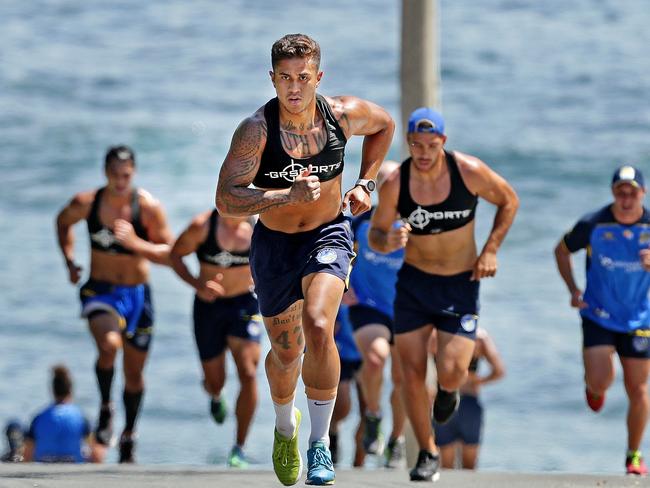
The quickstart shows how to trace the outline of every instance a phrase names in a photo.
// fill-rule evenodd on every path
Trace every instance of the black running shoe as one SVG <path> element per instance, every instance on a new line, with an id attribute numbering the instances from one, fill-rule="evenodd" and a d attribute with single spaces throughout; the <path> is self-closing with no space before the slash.
<path id="1" fill-rule="evenodd" d="M 439 467 L 439 457 L 426 450 L 420 450 L 416 465 L 410 472 L 410 481 L 436 481 L 440 478 Z"/>
<path id="2" fill-rule="evenodd" d="M 337 465 L 338 461 L 338 434 L 336 433 L 329 433 L 330 443 L 329 447 L 331 455 L 332 463 Z"/>
<path id="3" fill-rule="evenodd" d="M 365 425 L 363 441 L 364 450 L 365 450 L 367 454 L 382 455 L 384 448 L 384 438 L 381 429 L 381 417 L 376 417 L 372 415 L 366 414 L 365 419 Z"/>
<path id="4" fill-rule="evenodd" d="M 444 424 L 449 420 L 459 407 L 460 397 L 458 390 L 450 392 L 442 390 L 439 385 L 433 407 L 433 420 L 438 424 Z"/>
<path id="5" fill-rule="evenodd" d="M 113 430 L 112 425 L 113 409 L 111 405 L 101 405 L 97 425 L 95 432 L 95 438 L 98 444 L 101 444 L 109 447 L 113 441 Z"/>
<path id="6" fill-rule="evenodd" d="M 127 435 L 128 434 L 123 434 L 120 440 L 119 449 L 119 463 L 135 463 L 134 453 L 135 441 L 135 437 L 133 434 Z"/>
<path id="7" fill-rule="evenodd" d="M 213 418 L 217 424 L 223 424 L 226 418 L 227 414 L 227 408 L 226 403 L 223 397 L 221 397 L 217 400 L 211 397 L 210 406 L 210 411 Z"/>

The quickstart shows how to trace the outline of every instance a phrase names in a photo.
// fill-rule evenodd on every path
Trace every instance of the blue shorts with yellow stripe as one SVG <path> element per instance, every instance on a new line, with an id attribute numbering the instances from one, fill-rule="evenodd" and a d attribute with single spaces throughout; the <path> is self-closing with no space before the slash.
<path id="1" fill-rule="evenodd" d="M 250 262 L 261 314 L 267 317 L 278 315 L 296 301 L 304 298 L 302 291 L 302 278 L 312 273 L 328 273 L 336 276 L 343 280 L 347 289 L 351 267 L 351 262 L 354 257 L 353 242 L 350 219 L 340 214 L 337 218 L 310 231 L 294 233 L 286 233 L 269 229 L 260 220 L 255 224 L 250 251 Z"/>
<path id="2" fill-rule="evenodd" d="M 133 347 L 143 351 L 148 351 L 152 337 L 154 314 L 149 285 L 145 284 L 130 286 L 116 285 L 106 282 L 90 279 L 80 288 L 80 296 L 82 307 L 81 316 L 89 319 L 93 316 L 100 313 L 112 313 L 117 317 L 124 337 Z"/>

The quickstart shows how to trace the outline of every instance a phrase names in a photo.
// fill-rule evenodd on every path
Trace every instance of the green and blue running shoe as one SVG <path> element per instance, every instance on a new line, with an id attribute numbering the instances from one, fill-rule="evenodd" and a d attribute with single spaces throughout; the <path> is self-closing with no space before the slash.
<path id="1" fill-rule="evenodd" d="M 226 403 L 223 397 L 221 397 L 217 400 L 211 397 L 210 407 L 210 411 L 213 418 L 217 424 L 223 424 L 227 415 L 227 408 Z"/>
<path id="2" fill-rule="evenodd" d="M 243 451 L 239 446 L 235 445 L 230 452 L 227 463 L 229 467 L 233 468 L 244 469 L 249 467 L 249 464 Z"/>
<path id="3" fill-rule="evenodd" d="M 301 412 L 296 408 L 294 408 L 296 423 L 296 428 L 293 437 L 289 439 L 283 436 L 274 430 L 273 456 L 272 457 L 274 470 L 279 481 L 286 486 L 294 485 L 299 481 L 302 471 L 303 464 L 298 445 L 298 431 L 301 420 Z"/>
<path id="4" fill-rule="evenodd" d="M 322 441 L 316 441 L 311 444 L 311 448 L 307 451 L 308 461 L 308 467 L 307 478 L 305 483 L 309 485 L 332 485 L 335 481 L 335 473 L 331 457 L 331 453 Z"/>

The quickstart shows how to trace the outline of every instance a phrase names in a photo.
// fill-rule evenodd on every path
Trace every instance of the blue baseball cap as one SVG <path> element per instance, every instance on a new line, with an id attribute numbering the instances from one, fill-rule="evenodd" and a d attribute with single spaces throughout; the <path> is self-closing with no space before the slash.
<path id="1" fill-rule="evenodd" d="M 440 113 L 428 107 L 421 107 L 412 112 L 408 121 L 408 129 L 407 133 L 414 133 L 418 132 L 425 133 L 430 133 L 444 135 L 444 119 Z"/>
<path id="2" fill-rule="evenodd" d="M 636 168 L 629 165 L 625 165 L 618 168 L 615 172 L 612 177 L 612 187 L 616 187 L 620 184 L 626 183 L 638 188 L 645 189 L 644 179 L 643 175 L 640 170 Z"/>

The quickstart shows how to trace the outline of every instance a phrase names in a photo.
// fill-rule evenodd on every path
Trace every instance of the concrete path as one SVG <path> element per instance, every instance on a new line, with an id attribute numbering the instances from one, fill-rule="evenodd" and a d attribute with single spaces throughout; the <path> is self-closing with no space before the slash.
<path id="1" fill-rule="evenodd" d="M 260 470 L 237 471 L 199 466 L 163 466 L 69 465 L 5 464 L 0 466 L 0 488 L 147 488 L 151 487 L 162 488 L 198 488 L 231 487 L 235 488 L 282 487 L 272 471 Z M 491 488 L 527 488 L 550 487 L 564 488 L 583 487 L 608 488 L 650 486 L 650 479 L 608 475 L 550 474 L 535 474 L 443 471 L 440 479 L 434 486 L 438 488 L 454 487 Z M 338 469 L 336 486 L 362 488 L 430 486 L 430 483 L 410 483 L 406 471 Z M 304 487 L 304 478 L 295 486 Z"/>

